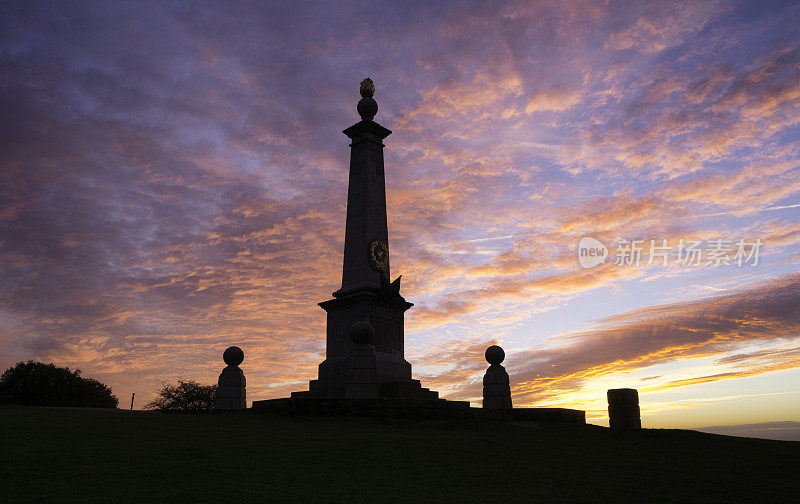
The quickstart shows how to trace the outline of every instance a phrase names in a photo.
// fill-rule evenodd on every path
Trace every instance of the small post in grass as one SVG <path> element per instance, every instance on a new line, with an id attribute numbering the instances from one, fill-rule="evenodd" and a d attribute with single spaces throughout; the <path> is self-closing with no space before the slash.
<path id="1" fill-rule="evenodd" d="M 131 412 L 133 410 L 134 402 L 135 393 L 136 392 L 132 393 L 131 404 L 130 408 Z"/>

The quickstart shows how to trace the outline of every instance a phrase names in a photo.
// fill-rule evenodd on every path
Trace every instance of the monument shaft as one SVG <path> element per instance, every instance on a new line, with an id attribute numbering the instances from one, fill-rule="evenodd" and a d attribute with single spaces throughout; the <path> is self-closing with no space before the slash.
<path id="1" fill-rule="evenodd" d="M 370 120 L 360 122 L 343 131 L 352 140 L 348 190 L 347 211 L 343 266 L 342 287 L 334 296 L 362 288 L 380 289 L 380 274 L 389 277 L 388 252 L 388 228 L 387 221 L 383 145 L 382 140 L 392 132 Z M 370 246 L 373 241 L 380 241 L 387 246 L 386 268 L 382 273 L 370 261 Z"/>

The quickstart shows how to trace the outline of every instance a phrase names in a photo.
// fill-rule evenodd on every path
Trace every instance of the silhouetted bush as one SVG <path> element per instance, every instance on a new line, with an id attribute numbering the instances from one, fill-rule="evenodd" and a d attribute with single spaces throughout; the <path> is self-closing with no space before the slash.
<path id="1" fill-rule="evenodd" d="M 35 361 L 19 362 L 6 370 L 0 377 L 0 404 L 30 405 L 37 406 L 56 406 L 113 408 L 117 407 L 118 401 L 109 387 L 94 379 L 81 377 L 79 368 L 73 371 L 66 367 L 57 367 L 53 363 L 47 364 Z"/>
<path id="2" fill-rule="evenodd" d="M 164 383 L 158 394 L 157 398 L 147 404 L 144 408 L 156 410 L 163 412 L 189 412 L 196 413 L 209 412 L 213 410 L 217 385 L 203 385 L 191 380 L 179 380 L 177 385 Z"/>

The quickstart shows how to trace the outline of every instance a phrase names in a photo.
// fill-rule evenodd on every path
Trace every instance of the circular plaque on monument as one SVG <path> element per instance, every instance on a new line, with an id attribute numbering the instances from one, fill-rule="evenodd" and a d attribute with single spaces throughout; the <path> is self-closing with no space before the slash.
<path id="1" fill-rule="evenodd" d="M 374 268 L 380 271 L 387 271 L 389 259 L 388 246 L 382 240 L 372 240 L 369 246 L 369 258 L 371 263 Z"/>

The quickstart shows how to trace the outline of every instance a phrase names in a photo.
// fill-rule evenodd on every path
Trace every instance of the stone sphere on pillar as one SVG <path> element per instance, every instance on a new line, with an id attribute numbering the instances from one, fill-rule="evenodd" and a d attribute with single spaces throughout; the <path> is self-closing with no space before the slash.
<path id="1" fill-rule="evenodd" d="M 351 341 L 355 344 L 368 344 L 373 341 L 375 333 L 373 326 L 368 321 L 356 321 L 351 327 L 349 334 Z"/>
<path id="2" fill-rule="evenodd" d="M 223 359 L 226 364 L 230 366 L 238 366 L 243 362 L 244 358 L 244 353 L 239 347 L 235 346 L 231 346 L 224 351 L 223 355 Z"/>
<path id="3" fill-rule="evenodd" d="M 377 102 L 373 98 L 369 97 L 367 98 L 363 98 L 358 102 L 357 107 L 357 111 L 361 118 L 365 120 L 373 120 L 377 113 L 378 107 Z"/>
<path id="4" fill-rule="evenodd" d="M 498 364 L 502 363 L 505 357 L 505 352 L 500 346 L 496 345 L 492 345 L 487 348 L 485 353 L 485 357 L 488 363 L 492 365 Z"/>

